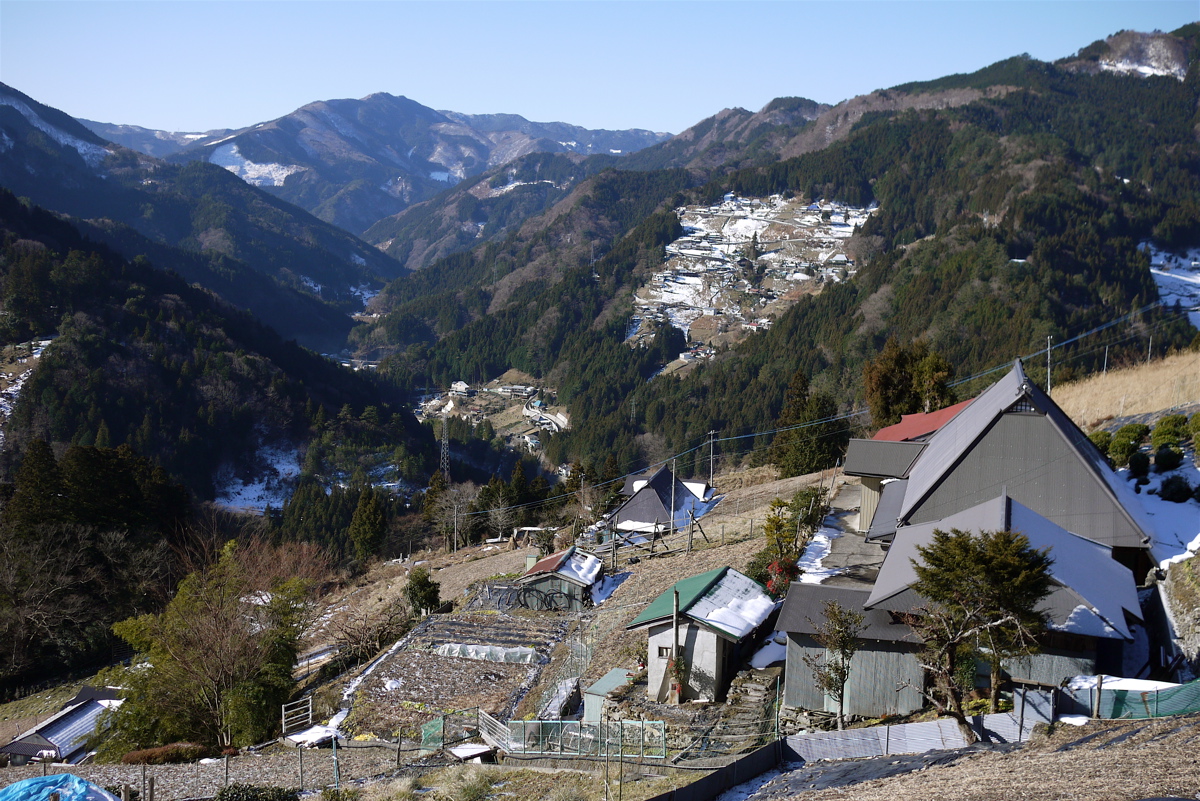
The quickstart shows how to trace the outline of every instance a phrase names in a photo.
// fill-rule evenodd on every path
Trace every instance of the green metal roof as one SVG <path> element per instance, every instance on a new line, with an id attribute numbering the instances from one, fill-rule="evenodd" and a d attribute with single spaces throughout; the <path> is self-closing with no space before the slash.
<path id="1" fill-rule="evenodd" d="M 681 615 L 707 593 L 710 588 L 722 578 L 728 567 L 721 567 L 681 580 L 661 594 L 625 628 L 632 629 L 665 618 L 670 618 L 673 613 L 673 592 L 679 591 L 679 610 Z"/>

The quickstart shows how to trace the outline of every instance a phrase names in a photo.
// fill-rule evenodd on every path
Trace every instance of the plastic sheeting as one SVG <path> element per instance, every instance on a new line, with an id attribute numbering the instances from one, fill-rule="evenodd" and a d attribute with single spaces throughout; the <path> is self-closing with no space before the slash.
<path id="1" fill-rule="evenodd" d="M 447 643 L 437 647 L 435 651 L 438 655 L 485 661 L 532 664 L 539 660 L 537 653 L 533 648 L 523 647 L 506 647 L 476 644 Z"/>
<path id="2" fill-rule="evenodd" d="M 0 801 L 48 801 L 52 793 L 57 793 L 60 801 L 119 801 L 116 797 L 102 788 L 72 774 L 58 774 L 49 776 L 31 778 L 16 782 L 0 790 Z"/>

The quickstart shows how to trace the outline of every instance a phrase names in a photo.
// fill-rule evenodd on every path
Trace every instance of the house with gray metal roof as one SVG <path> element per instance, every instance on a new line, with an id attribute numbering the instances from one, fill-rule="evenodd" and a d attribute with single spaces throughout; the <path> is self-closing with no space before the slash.
<path id="1" fill-rule="evenodd" d="M 687 526 L 693 517 L 700 517 L 712 508 L 717 499 L 713 491 L 705 482 L 679 480 L 665 464 L 655 471 L 628 478 L 621 491 L 630 497 L 612 514 L 611 525 L 618 531 L 654 534 Z"/>
<path id="2" fill-rule="evenodd" d="M 673 658 L 683 661 L 685 668 L 680 690 L 680 699 L 716 700 L 723 695 L 740 662 L 742 643 L 748 641 L 775 609 L 775 603 L 758 582 L 729 567 L 722 567 L 681 580 L 662 593 L 627 626 L 627 630 L 648 629 L 647 655 L 648 693 L 659 702 L 667 700 L 669 692 L 669 664 Z"/>
<path id="3" fill-rule="evenodd" d="M 34 758 L 41 757 L 69 764 L 79 764 L 91 754 L 86 748 L 88 740 L 95 732 L 101 716 L 106 710 L 120 704 L 121 700 L 89 698 L 77 703 L 70 704 L 51 717 L 32 728 L 19 734 L 9 743 L 0 748 L 0 753 L 8 754 L 13 765 L 22 765 Z"/>
<path id="4" fill-rule="evenodd" d="M 939 521 L 1004 494 L 1063 528 L 1112 549 L 1114 558 L 1140 573 L 1148 567 L 1149 526 L 1143 523 L 1141 507 L 1128 484 L 1119 478 L 1096 447 L 1044 391 L 1027 378 L 1018 359 L 1011 371 L 946 421 L 923 442 L 851 441 L 846 464 L 846 474 L 864 476 L 864 497 L 871 481 L 879 489 L 873 514 L 859 517 L 870 539 L 889 540 L 904 526 Z"/>
<path id="5" fill-rule="evenodd" d="M 591 591 L 593 586 L 603 575 L 603 565 L 600 559 L 594 555 L 571 546 L 566 550 L 550 555 L 533 564 L 515 583 L 522 589 L 522 601 L 526 608 L 543 611 L 577 611 L 592 605 Z"/>

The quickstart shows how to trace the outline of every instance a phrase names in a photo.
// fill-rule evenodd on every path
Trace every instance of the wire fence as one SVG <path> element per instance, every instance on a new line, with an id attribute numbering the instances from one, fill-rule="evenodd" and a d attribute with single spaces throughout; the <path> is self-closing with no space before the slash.
<path id="1" fill-rule="evenodd" d="M 664 721 L 636 721 L 632 720 L 593 722 L 570 720 L 511 720 L 506 723 L 498 721 L 485 713 L 479 712 L 480 735 L 491 745 L 514 755 L 573 757 L 609 757 L 615 759 L 665 759 L 667 755 L 666 725 Z"/>

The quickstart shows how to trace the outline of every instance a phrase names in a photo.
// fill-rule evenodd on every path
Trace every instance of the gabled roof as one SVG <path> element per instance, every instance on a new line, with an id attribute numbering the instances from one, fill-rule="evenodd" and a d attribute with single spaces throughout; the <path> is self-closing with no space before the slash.
<path id="1" fill-rule="evenodd" d="M 864 616 L 864 627 L 859 636 L 863 639 L 888 642 L 908 642 L 919 644 L 916 634 L 905 624 L 896 620 L 888 609 L 863 609 L 870 591 L 864 589 L 793 582 L 790 587 L 776 626 L 776 630 L 812 636 L 817 631 L 816 627 L 825 623 L 824 606 L 827 601 L 833 601 L 846 609 L 862 612 Z"/>
<path id="2" fill-rule="evenodd" d="M 648 530 L 656 526 L 671 527 L 673 516 L 675 528 L 687 525 L 690 519 L 690 513 L 695 511 L 697 518 L 707 511 L 712 500 L 705 491 L 706 486 L 701 482 L 684 482 L 675 477 L 667 467 L 663 466 L 647 478 L 647 473 L 628 479 L 622 491 L 626 492 L 636 486 L 636 490 L 630 498 L 612 514 L 612 524 L 620 530 Z M 670 511 L 674 500 L 674 514 Z"/>
<path id="3" fill-rule="evenodd" d="M 938 430 L 969 405 L 973 399 L 969 399 L 934 412 L 903 415 L 900 422 L 880 429 L 871 439 L 878 441 L 888 441 L 897 442 L 924 439 Z"/>
<path id="4" fill-rule="evenodd" d="M 626 627 L 628 631 L 672 619 L 675 592 L 679 593 L 679 615 L 702 625 L 729 639 L 740 640 L 762 623 L 776 606 L 760 583 L 731 568 L 721 567 L 680 581 L 661 594 Z"/>
<path id="5" fill-rule="evenodd" d="M 1003 494 L 996 498 L 938 521 L 902 527 L 897 531 L 866 604 L 867 608 L 909 609 L 914 599 L 910 591 L 917 578 L 913 563 L 921 558 L 917 548 L 932 544 L 935 530 L 949 531 L 953 529 L 974 532 L 1010 530 L 1023 534 L 1035 550 L 1048 549 L 1053 561 L 1049 573 L 1057 585 L 1044 607 L 1057 629 L 1072 631 L 1070 616 L 1094 615 L 1111 630 L 1109 634 L 1097 633 L 1104 626 L 1095 626 L 1092 631 L 1080 632 L 1100 636 L 1132 638 L 1125 619 L 1126 613 L 1137 619 L 1141 617 L 1134 578 L 1130 570 L 1111 558 L 1111 548 L 1071 533 Z"/>
<path id="6" fill-rule="evenodd" d="M 969 405 L 945 424 L 930 438 L 924 451 L 909 472 L 904 501 L 898 517 L 903 521 L 919 506 L 1001 416 L 1021 403 L 1027 403 L 1051 422 L 1054 428 L 1113 501 L 1134 529 L 1141 533 L 1143 541 L 1148 542 L 1147 528 L 1139 521 L 1141 506 L 1129 488 L 1112 470 L 1105 458 L 1061 409 L 1035 384 L 1025 376 L 1021 362 L 1016 360 L 1010 372 L 982 393 Z"/>
<path id="7" fill-rule="evenodd" d="M 925 443 L 884 441 L 857 439 L 851 439 L 848 444 L 845 466 L 846 475 L 852 475 L 891 478 L 903 478 L 907 475 L 926 447 Z"/>

